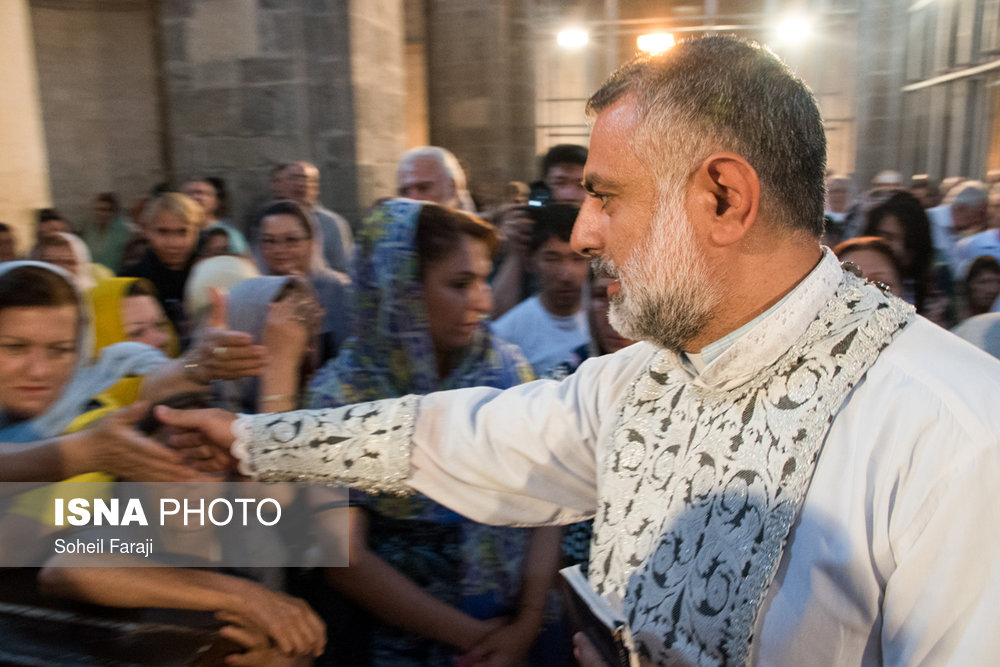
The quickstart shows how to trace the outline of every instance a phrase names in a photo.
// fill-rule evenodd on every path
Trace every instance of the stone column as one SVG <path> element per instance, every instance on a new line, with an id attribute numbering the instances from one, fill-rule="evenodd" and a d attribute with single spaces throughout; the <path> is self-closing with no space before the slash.
<path id="1" fill-rule="evenodd" d="M 456 154 L 467 170 L 471 187 L 484 184 L 501 184 L 509 179 L 530 180 L 536 177 L 532 49 L 527 0 L 427 0 L 427 37 L 430 137 L 431 143 L 447 148 Z"/>
<path id="2" fill-rule="evenodd" d="M 857 107 L 857 155 L 855 169 L 855 182 L 860 191 L 867 190 L 873 176 L 882 169 L 902 169 L 901 138 L 902 87 L 904 80 L 904 63 L 906 32 L 906 0 L 888 0 L 884 2 L 859 3 L 856 101 Z"/>
<path id="3" fill-rule="evenodd" d="M 0 220 L 14 226 L 19 251 L 25 251 L 33 240 L 34 209 L 50 206 L 48 169 L 29 9 L 27 0 L 8 0 L 0 3 L 0 25 L 4 26 L 4 39 L 0 41 L 0 88 L 5 99 L 0 107 L 0 154 L 4 155 L 0 163 Z"/>

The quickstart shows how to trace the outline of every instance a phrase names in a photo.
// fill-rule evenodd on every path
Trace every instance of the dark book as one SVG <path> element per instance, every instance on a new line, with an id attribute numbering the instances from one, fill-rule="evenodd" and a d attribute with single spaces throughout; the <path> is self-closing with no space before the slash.
<path id="1" fill-rule="evenodd" d="M 627 621 L 622 613 L 614 608 L 606 599 L 596 593 L 577 564 L 560 570 L 560 587 L 567 618 L 573 633 L 583 632 L 595 647 L 607 665 L 626 667 L 639 667 L 638 655 L 629 650 L 632 644 L 631 633 Z"/>

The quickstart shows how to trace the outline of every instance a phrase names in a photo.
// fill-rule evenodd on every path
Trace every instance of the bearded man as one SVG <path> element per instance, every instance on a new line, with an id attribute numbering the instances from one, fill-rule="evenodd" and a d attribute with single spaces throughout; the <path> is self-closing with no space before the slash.
<path id="1" fill-rule="evenodd" d="M 244 472 L 265 479 L 330 479 L 389 493 L 412 488 L 480 522 L 520 525 L 560 524 L 595 517 L 589 579 L 599 593 L 621 595 L 639 656 L 656 664 L 987 664 L 1000 654 L 993 607 L 1000 594 L 1000 528 L 993 512 L 1000 475 L 1000 364 L 918 316 L 903 301 L 844 271 L 818 240 L 823 232 L 825 141 L 822 120 L 810 91 L 764 48 L 730 38 L 712 37 L 681 43 L 663 56 L 631 62 L 613 76 L 588 102 L 595 118 L 583 181 L 589 194 L 573 232 L 572 244 L 612 277 L 612 323 L 623 336 L 646 341 L 585 363 L 564 382 L 538 381 L 509 390 L 469 389 L 328 410 L 235 418 L 221 412 L 161 413 L 163 420 L 199 429 L 217 444 L 230 445 Z"/>

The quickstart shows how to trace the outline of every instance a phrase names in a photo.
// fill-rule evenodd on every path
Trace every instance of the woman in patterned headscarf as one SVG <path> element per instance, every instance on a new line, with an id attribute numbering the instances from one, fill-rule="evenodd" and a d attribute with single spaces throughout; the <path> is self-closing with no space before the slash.
<path id="1" fill-rule="evenodd" d="M 494 655 L 503 661 L 523 659 L 539 630 L 547 588 L 558 560 L 559 529 L 522 529 L 479 525 L 420 495 L 404 497 L 352 495 L 351 524 L 351 567 L 327 570 L 327 580 L 374 615 L 370 647 L 372 664 L 452 665 L 457 657 Z M 531 369 L 517 348 L 493 337 L 485 319 L 493 305 L 488 279 L 498 241 L 493 228 L 468 214 L 428 203 L 399 199 L 380 203 L 362 228 L 354 269 L 356 305 L 352 331 L 339 356 L 319 372 L 311 387 L 312 408 L 469 386 L 508 387 L 530 379 Z"/>

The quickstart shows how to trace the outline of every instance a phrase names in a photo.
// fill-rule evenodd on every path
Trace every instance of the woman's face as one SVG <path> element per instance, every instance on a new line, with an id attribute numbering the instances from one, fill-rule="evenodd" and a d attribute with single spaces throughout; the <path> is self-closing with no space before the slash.
<path id="1" fill-rule="evenodd" d="M 261 224 L 260 241 L 261 255 L 271 272 L 276 275 L 307 275 L 313 242 L 297 217 L 287 214 L 278 214 L 265 217 Z"/>
<path id="2" fill-rule="evenodd" d="M 167 211 L 161 211 L 153 219 L 146 230 L 146 234 L 151 248 L 161 262 L 168 268 L 174 270 L 181 270 L 191 257 L 195 249 L 198 238 L 198 229 L 194 224 L 190 224 L 180 216 Z"/>
<path id="3" fill-rule="evenodd" d="M 889 245 L 900 264 L 905 267 L 909 266 L 910 259 L 905 246 L 905 231 L 902 223 L 895 215 L 886 215 L 879 223 L 877 229 L 877 235 L 880 237 Z"/>
<path id="4" fill-rule="evenodd" d="M 854 263 L 862 272 L 867 279 L 884 283 L 889 287 L 892 294 L 903 298 L 902 287 L 902 281 L 896 269 L 887 257 L 882 253 L 868 249 L 858 249 L 841 254 L 840 260 Z"/>
<path id="5" fill-rule="evenodd" d="M 45 246 L 40 250 L 39 260 L 59 267 L 78 277 L 80 268 L 78 259 L 70 247 L 60 245 L 56 246 Z"/>
<path id="6" fill-rule="evenodd" d="M 122 322 L 126 340 L 146 344 L 159 349 L 169 355 L 170 335 L 170 323 L 159 303 L 152 296 L 144 295 L 126 297 L 122 301 Z"/>
<path id="7" fill-rule="evenodd" d="M 988 270 L 982 270 L 968 283 L 970 309 L 974 312 L 987 312 L 1000 294 L 1000 273 Z"/>
<path id="8" fill-rule="evenodd" d="M 30 419 L 41 415 L 51 407 L 73 375 L 77 359 L 77 309 L 72 305 L 34 307 L 10 307 L 0 310 L 0 407 L 8 418 L 17 421 Z"/>
<path id="9" fill-rule="evenodd" d="M 609 303 L 607 293 L 607 287 L 613 280 L 608 277 L 595 277 L 591 282 L 590 304 L 591 328 L 600 348 L 606 353 L 613 353 L 630 345 L 635 342 L 622 336 L 612 327 L 608 319 L 609 309 Z"/>
<path id="10" fill-rule="evenodd" d="M 206 240 L 201 255 L 202 258 L 207 258 L 224 255 L 229 253 L 229 237 L 224 233 L 210 233 Z"/>
<path id="11" fill-rule="evenodd" d="M 492 292 L 487 279 L 493 267 L 489 251 L 485 242 L 463 235 L 460 245 L 448 256 L 425 267 L 423 286 L 424 299 L 426 304 L 431 338 L 436 352 L 449 353 L 469 345 L 482 320 L 489 314 L 493 306 Z"/>

